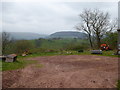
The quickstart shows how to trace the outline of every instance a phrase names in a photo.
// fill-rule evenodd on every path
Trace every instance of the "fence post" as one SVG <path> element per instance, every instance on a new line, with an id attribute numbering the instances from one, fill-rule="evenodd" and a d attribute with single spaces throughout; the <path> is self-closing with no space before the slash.
<path id="1" fill-rule="evenodd" d="M 118 3 L 118 53 L 120 56 L 120 0 Z"/>

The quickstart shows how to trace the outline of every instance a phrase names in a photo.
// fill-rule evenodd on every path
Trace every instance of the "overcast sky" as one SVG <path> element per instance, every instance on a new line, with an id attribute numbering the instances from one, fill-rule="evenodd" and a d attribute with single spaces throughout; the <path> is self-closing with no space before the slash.
<path id="1" fill-rule="evenodd" d="M 4 23 L 1 25 L 3 25 L 2 29 L 6 31 L 17 32 L 33 32 L 41 34 L 50 34 L 59 31 L 72 31 L 70 30 L 76 31 L 74 27 L 74 26 L 80 22 L 80 19 L 78 15 L 84 10 L 82 9 L 94 9 L 96 8 L 106 12 L 106 11 L 110 13 L 112 19 L 113 18 L 117 18 L 118 16 L 118 7 L 117 2 L 102 2 L 104 3 L 96 2 L 47 2 L 49 3 L 45 2 L 2 2 L 2 10 L 0 10 L 0 13 L 2 13 L 2 22 L 0 19 L 0 23 Z"/>

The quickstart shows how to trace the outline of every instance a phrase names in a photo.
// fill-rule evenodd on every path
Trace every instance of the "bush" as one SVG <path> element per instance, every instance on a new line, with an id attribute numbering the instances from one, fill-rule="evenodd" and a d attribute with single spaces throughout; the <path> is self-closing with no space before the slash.
<path id="1" fill-rule="evenodd" d="M 117 47 L 118 36 L 118 32 L 110 32 L 112 33 L 107 33 L 105 38 L 103 38 L 102 43 L 105 43 L 109 45 L 111 49 L 116 49 Z"/>
<path id="2" fill-rule="evenodd" d="M 26 51 L 30 52 L 29 51 L 33 48 L 33 45 L 30 41 L 26 40 L 18 40 L 20 41 L 16 41 L 15 46 L 15 51 L 17 54 L 21 54 L 25 52 Z"/>

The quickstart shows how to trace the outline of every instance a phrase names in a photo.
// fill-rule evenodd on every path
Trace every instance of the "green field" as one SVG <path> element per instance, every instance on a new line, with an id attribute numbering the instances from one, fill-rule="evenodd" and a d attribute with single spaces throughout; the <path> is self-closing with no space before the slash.
<path id="1" fill-rule="evenodd" d="M 89 48 L 89 45 L 88 40 L 76 39 L 71 39 L 67 38 L 69 39 L 43 39 L 31 40 L 31 42 L 35 48 L 30 51 L 35 52 L 37 52 L 44 51 L 42 52 L 46 51 L 50 51 L 48 50 L 54 51 L 69 50 L 85 49 L 87 49 Z"/>
<path id="2" fill-rule="evenodd" d="M 26 59 L 30 57 L 45 56 L 62 55 L 91 55 L 89 42 L 88 41 L 87 39 L 62 39 L 58 38 L 60 39 L 42 39 L 30 40 L 24 41 L 26 40 L 21 41 L 17 41 L 10 44 L 10 49 L 8 46 L 7 51 L 6 55 L 7 54 L 16 53 L 18 54 L 18 59 L 17 61 L 12 63 L 0 62 L 1 65 L 2 63 L 2 71 L 11 70 L 20 69 L 18 68 L 23 68 L 29 64 L 32 64 L 37 62 L 38 61 L 26 60 Z M 103 54 L 99 56 L 106 56 L 117 57 L 119 56 L 113 54 L 117 51 L 114 50 L 110 51 L 103 51 Z M 21 54 L 26 50 L 24 49 L 28 49 L 30 53 L 26 57 L 22 57 Z M 80 50 L 84 50 L 84 52 L 79 53 L 78 51 Z M 18 52 L 19 51 L 21 52 Z"/>

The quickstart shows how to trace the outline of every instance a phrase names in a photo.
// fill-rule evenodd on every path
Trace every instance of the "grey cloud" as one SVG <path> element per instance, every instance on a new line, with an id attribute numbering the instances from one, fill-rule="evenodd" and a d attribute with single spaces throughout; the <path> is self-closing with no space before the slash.
<path id="1" fill-rule="evenodd" d="M 117 3 L 95 3 L 89 2 L 91 3 L 71 2 L 63 2 L 41 3 L 27 3 L 9 2 L 10 3 L 6 2 L 7 3 L 3 3 L 2 7 L 3 17 L 3 29 L 7 31 L 14 31 L 31 32 L 35 32 L 45 34 L 49 34 L 53 32 L 64 30 L 70 30 L 74 29 L 74 27 L 78 22 L 79 24 L 80 19 L 78 15 L 82 12 L 83 9 L 88 8 L 97 8 L 101 10 L 108 11 L 109 11 L 112 17 L 117 17 Z"/>

